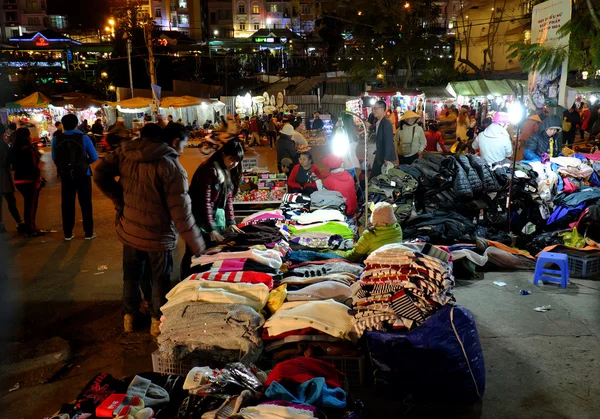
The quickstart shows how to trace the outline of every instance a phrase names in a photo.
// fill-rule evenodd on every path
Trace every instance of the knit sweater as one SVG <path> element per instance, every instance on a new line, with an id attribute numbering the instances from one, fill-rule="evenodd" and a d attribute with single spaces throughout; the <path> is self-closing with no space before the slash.
<path id="1" fill-rule="evenodd" d="M 402 231 L 400 225 L 396 223 L 384 226 L 379 226 L 372 230 L 365 230 L 352 250 L 345 253 L 345 258 L 351 261 L 357 261 L 373 252 L 386 244 L 397 243 L 402 241 Z"/>

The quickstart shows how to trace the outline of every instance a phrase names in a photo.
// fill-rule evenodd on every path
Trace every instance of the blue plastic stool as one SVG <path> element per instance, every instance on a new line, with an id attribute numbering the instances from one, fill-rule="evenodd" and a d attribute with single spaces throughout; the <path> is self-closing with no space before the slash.
<path id="1" fill-rule="evenodd" d="M 566 254 L 547 252 L 542 252 L 539 256 L 537 260 L 534 276 L 533 284 L 537 285 L 539 281 L 544 281 L 556 283 L 560 283 L 562 288 L 568 288 L 569 272 L 568 255 Z M 558 265 L 559 270 L 544 268 L 544 264 L 552 263 Z M 559 275 L 561 277 L 551 276 L 546 274 Z"/>

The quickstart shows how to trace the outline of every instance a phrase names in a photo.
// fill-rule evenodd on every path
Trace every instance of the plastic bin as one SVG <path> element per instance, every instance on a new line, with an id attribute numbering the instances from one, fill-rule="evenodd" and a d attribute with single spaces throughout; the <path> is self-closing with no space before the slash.
<path id="1" fill-rule="evenodd" d="M 346 375 L 346 378 L 351 387 L 361 386 L 365 386 L 365 370 L 364 355 L 359 357 L 323 357 L 317 358 L 333 364 L 338 370 Z"/>
<path id="2" fill-rule="evenodd" d="M 169 375 L 187 376 L 188 372 L 193 368 L 199 366 L 208 366 L 212 368 L 219 368 L 224 366 L 225 364 L 217 361 L 198 358 L 188 358 L 181 360 L 162 357 L 159 350 L 157 350 L 151 354 L 153 368 L 153 372 Z"/>
<path id="3" fill-rule="evenodd" d="M 600 275 L 600 252 L 591 253 L 581 252 L 576 253 L 572 252 L 568 253 L 569 273 L 569 277 L 580 278 L 591 278 L 589 277 Z"/>

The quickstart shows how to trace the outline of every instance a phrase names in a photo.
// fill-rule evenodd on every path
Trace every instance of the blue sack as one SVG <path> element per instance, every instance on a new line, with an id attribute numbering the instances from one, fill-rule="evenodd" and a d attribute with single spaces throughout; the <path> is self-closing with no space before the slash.
<path id="1" fill-rule="evenodd" d="M 375 372 L 375 386 L 384 389 L 393 389 L 406 395 L 411 394 L 413 399 L 426 401 L 430 403 L 435 401 L 456 403 L 477 401 L 483 396 L 485 389 L 485 370 L 484 359 L 475 322 L 470 312 L 463 307 L 456 305 L 446 305 L 430 317 L 420 326 L 406 334 L 365 331 L 368 347 Z"/>

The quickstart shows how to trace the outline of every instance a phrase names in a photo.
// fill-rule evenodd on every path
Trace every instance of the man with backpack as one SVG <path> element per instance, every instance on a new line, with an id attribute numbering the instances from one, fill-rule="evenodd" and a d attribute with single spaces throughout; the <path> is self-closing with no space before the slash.
<path id="1" fill-rule="evenodd" d="M 90 164 L 99 159 L 91 139 L 77 128 L 78 120 L 77 116 L 73 114 L 68 114 L 62 117 L 61 121 L 65 131 L 54 136 L 52 143 L 52 157 L 57 169 L 58 175 L 61 180 L 61 205 L 64 237 L 66 241 L 70 241 L 74 237 L 73 230 L 75 222 L 75 198 L 77 194 L 82 214 L 84 231 L 86 241 L 95 238 L 92 205 L 92 188 Z"/>

